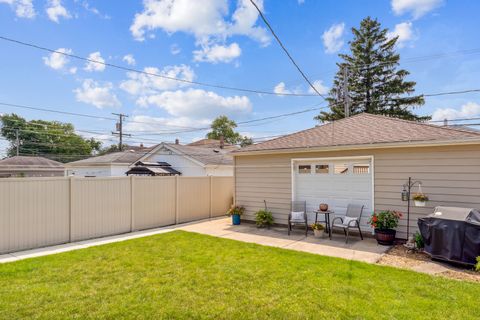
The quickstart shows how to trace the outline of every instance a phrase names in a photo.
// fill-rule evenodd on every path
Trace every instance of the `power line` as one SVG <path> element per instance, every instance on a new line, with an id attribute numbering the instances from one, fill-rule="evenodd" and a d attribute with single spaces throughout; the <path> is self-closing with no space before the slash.
<path id="1" fill-rule="evenodd" d="M 293 64 L 305 80 L 315 93 L 316 93 L 321 97 L 325 99 L 326 99 L 326 97 L 320 93 L 307 77 L 305 74 L 298 65 L 290 54 L 269 23 L 264 15 L 257 5 L 253 0 L 250 0 L 251 4 L 255 7 L 259 14 L 261 18 L 272 34 L 276 40 L 288 57 Z"/>
<path id="2" fill-rule="evenodd" d="M 73 54 L 55 50 L 31 43 L 26 42 L 3 36 L 0 36 L 0 40 L 2 40 L 48 52 L 58 54 L 72 58 L 92 63 L 98 64 L 125 71 L 132 72 L 174 81 L 207 87 L 251 93 L 260 94 L 282 96 L 301 96 L 299 97 L 317 96 L 313 94 L 289 93 L 279 93 L 268 91 L 253 89 L 229 86 L 204 82 L 183 79 L 146 71 L 144 71 L 128 67 L 118 65 L 102 61 L 94 60 Z"/>
<path id="3" fill-rule="evenodd" d="M 47 112 L 54 113 L 83 117 L 100 119 L 107 120 L 117 120 L 114 118 L 101 116 L 97 116 L 88 114 L 77 113 L 62 111 L 44 108 L 38 107 L 33 107 L 24 105 L 14 104 L 10 103 L 0 102 L 0 105 L 16 108 L 20 108 L 34 110 Z"/>

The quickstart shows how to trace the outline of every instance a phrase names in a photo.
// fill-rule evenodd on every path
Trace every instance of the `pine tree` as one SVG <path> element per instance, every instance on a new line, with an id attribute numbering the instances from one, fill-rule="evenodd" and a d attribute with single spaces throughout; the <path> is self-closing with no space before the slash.
<path id="1" fill-rule="evenodd" d="M 344 99 L 344 75 L 346 70 L 348 77 L 348 89 L 350 101 L 350 115 L 358 114 L 363 112 L 384 115 L 403 119 L 420 121 L 429 120 L 430 116 L 419 116 L 413 113 L 409 108 L 421 106 L 425 103 L 422 95 L 413 95 L 416 82 L 404 80 L 410 74 L 406 70 L 398 69 L 400 56 L 394 51 L 398 36 L 390 39 L 387 36 L 388 29 L 382 29 L 380 23 L 375 19 L 368 17 L 361 22 L 359 29 L 352 28 L 354 39 L 349 42 L 351 54 L 340 54 L 339 56 L 343 61 L 337 64 L 339 69 L 334 79 L 334 83 L 327 99 L 331 112 L 322 112 L 314 118 L 317 120 L 330 121 L 345 118 Z"/>

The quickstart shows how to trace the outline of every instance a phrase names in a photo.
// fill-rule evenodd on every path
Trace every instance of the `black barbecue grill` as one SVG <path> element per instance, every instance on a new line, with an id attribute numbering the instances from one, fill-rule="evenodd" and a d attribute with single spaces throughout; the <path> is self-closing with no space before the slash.
<path id="1" fill-rule="evenodd" d="M 470 208 L 448 207 L 436 207 L 434 213 L 418 220 L 418 224 L 420 231 L 425 243 L 425 252 L 433 258 L 471 265 L 476 264 L 476 257 L 480 256 L 480 210 Z"/>

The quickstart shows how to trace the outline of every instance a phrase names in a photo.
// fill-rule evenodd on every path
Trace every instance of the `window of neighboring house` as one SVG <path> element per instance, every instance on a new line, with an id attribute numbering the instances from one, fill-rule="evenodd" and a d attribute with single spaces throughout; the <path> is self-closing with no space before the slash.
<path id="1" fill-rule="evenodd" d="M 370 172 L 370 164 L 366 163 L 359 163 L 353 165 L 353 174 L 369 174 Z"/>
<path id="2" fill-rule="evenodd" d="M 307 174 L 311 173 L 311 165 L 299 165 L 298 168 L 298 172 L 301 174 Z"/>
<path id="3" fill-rule="evenodd" d="M 342 163 L 338 164 L 335 164 L 334 167 L 334 173 L 337 174 L 348 174 L 349 168 L 347 163 Z"/>
<path id="4" fill-rule="evenodd" d="M 328 174 L 329 172 L 329 165 L 327 164 L 322 164 L 318 165 L 315 165 L 315 173 L 320 174 Z"/>

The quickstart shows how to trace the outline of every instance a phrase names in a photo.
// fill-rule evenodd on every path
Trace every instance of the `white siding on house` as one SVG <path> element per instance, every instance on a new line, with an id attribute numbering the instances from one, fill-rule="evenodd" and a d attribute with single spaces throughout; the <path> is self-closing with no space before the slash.
<path id="1" fill-rule="evenodd" d="M 213 165 L 211 166 L 207 166 L 206 169 L 206 175 L 211 176 L 233 176 L 234 169 L 233 166 L 217 166 Z"/>
<path id="2" fill-rule="evenodd" d="M 181 172 L 183 176 L 207 176 L 206 171 L 204 167 L 200 164 L 185 157 L 185 156 L 174 154 L 170 150 L 166 149 L 160 149 L 154 154 L 146 158 L 145 161 L 152 162 L 166 162 L 170 164 L 173 168 Z"/>
<path id="3" fill-rule="evenodd" d="M 410 229 L 413 233 L 417 228 L 417 219 L 432 212 L 435 206 L 452 206 L 480 208 L 480 144 L 470 146 L 458 146 L 403 148 L 361 150 L 326 152 L 310 152 L 286 154 L 247 156 L 236 156 L 235 181 L 235 199 L 237 204 L 244 205 L 247 209 L 244 218 L 249 219 L 254 219 L 254 212 L 264 207 L 263 200 L 265 199 L 277 223 L 286 224 L 291 198 L 291 158 L 299 158 L 344 157 L 374 155 L 374 210 L 392 209 L 406 212 L 406 202 L 401 201 L 402 185 L 410 178 L 423 181 L 423 192 L 429 196 L 430 200 L 425 208 L 411 206 Z M 400 222 L 398 237 L 404 237 L 406 229 L 406 214 Z M 412 192 L 418 191 L 415 187 Z"/>
<path id="4" fill-rule="evenodd" d="M 92 177 L 97 177 L 120 176 L 125 176 L 125 174 L 129 169 L 128 165 L 120 166 L 116 166 L 106 165 L 104 166 L 94 166 L 76 167 L 72 167 L 67 169 L 67 176 L 73 175 L 77 177 L 83 177 L 87 176 Z"/>

